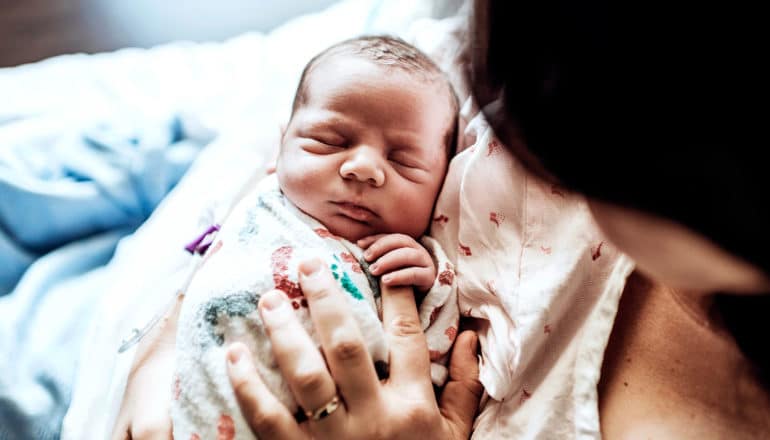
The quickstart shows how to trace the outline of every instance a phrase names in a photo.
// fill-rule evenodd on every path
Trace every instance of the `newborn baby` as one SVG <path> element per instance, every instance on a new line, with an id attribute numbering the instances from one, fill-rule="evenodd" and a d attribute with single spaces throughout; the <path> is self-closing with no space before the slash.
<path id="1" fill-rule="evenodd" d="M 215 238 L 188 289 L 179 318 L 172 411 L 175 439 L 253 438 L 236 402 L 225 369 L 225 347 L 236 340 L 248 345 L 263 381 L 290 410 L 304 415 L 307 408 L 299 409 L 278 368 L 256 306 L 261 294 L 275 288 L 284 291 L 312 338 L 317 341 L 297 278 L 298 262 L 314 256 L 326 261 L 348 298 L 379 375 L 387 375 L 388 351 L 381 323 L 378 282 L 391 286 L 412 285 L 422 298 L 419 313 L 430 350 L 432 380 L 440 386 L 448 374 L 443 364 L 456 334 L 459 316 L 453 268 L 436 242 L 423 235 L 428 227 L 456 136 L 457 98 L 442 72 L 427 56 L 405 42 L 391 37 L 362 37 L 335 44 L 312 59 L 305 68 L 295 95 L 291 118 L 281 138 L 281 146 L 275 174 L 267 177 L 235 206 Z"/>

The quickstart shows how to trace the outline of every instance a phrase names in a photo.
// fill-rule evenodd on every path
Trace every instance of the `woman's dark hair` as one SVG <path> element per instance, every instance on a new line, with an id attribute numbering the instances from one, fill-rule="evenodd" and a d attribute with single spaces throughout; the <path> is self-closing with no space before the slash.
<path id="1" fill-rule="evenodd" d="M 759 118 L 768 112 L 764 92 L 767 77 L 760 65 L 766 39 L 757 34 L 763 27 L 753 25 L 763 15 L 737 7 L 725 8 L 725 4 L 666 5 L 650 2 L 629 4 L 597 0 L 570 1 L 506 0 L 476 0 L 473 19 L 472 72 L 473 93 L 499 138 L 513 149 L 533 171 L 557 178 L 563 184 L 589 196 L 672 219 L 705 236 L 732 253 L 770 273 L 770 171 L 764 158 L 769 145 L 767 123 Z M 770 308 L 770 295 L 719 295 L 716 305 L 744 353 L 761 369 L 767 386 L 770 372 L 769 345 L 764 339 Z"/>

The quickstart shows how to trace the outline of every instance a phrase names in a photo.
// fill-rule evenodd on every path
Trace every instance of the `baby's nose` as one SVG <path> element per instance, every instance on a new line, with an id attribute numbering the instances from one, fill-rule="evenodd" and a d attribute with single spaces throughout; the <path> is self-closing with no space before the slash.
<path id="1" fill-rule="evenodd" d="M 383 186 L 385 179 L 385 174 L 381 164 L 380 158 L 374 152 L 364 149 L 355 152 L 341 165 L 340 174 L 345 180 L 356 180 L 362 182 L 368 183 L 373 186 L 378 187 Z"/>

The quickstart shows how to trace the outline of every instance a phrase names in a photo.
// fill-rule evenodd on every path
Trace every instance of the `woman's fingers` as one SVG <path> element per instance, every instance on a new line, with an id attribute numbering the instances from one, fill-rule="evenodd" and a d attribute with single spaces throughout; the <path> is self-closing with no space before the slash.
<path id="1" fill-rule="evenodd" d="M 457 338 L 451 354 L 449 369 L 449 379 L 441 395 L 439 404 L 442 413 L 455 429 L 458 438 L 469 438 L 471 429 L 483 390 L 483 387 L 479 381 L 479 373 L 477 356 L 478 336 L 472 331 L 464 331 Z"/>
<path id="2" fill-rule="evenodd" d="M 277 399 L 263 383 L 251 359 L 251 355 L 247 347 L 241 343 L 235 342 L 228 348 L 227 357 L 227 370 L 229 378 L 242 413 L 255 434 L 260 438 L 279 439 L 300 439 L 306 437 L 290 413 Z"/>
<path id="3" fill-rule="evenodd" d="M 273 290 L 264 294 L 258 304 L 259 310 L 272 345 L 272 350 L 277 363 L 293 394 L 298 404 L 305 410 L 313 410 L 322 406 L 336 395 L 336 389 L 335 382 L 329 374 L 324 359 L 316 346 L 299 321 L 292 307 L 281 291 Z M 341 414 L 345 411 L 339 410 L 335 412 Z"/>
<path id="4" fill-rule="evenodd" d="M 304 295 L 307 300 L 312 320 L 318 335 L 330 370 L 345 401 L 349 408 L 362 408 L 376 403 L 379 392 L 379 382 L 371 359 L 358 326 L 351 313 L 350 304 L 326 265 L 317 258 L 300 263 L 299 268 L 300 272 L 299 281 Z"/>
<path id="5" fill-rule="evenodd" d="M 421 327 L 412 287 L 392 287 L 381 284 L 383 315 L 383 323 L 390 347 L 390 380 L 395 383 L 412 384 L 417 384 L 432 393 L 430 378 L 430 360 L 425 335 Z"/>

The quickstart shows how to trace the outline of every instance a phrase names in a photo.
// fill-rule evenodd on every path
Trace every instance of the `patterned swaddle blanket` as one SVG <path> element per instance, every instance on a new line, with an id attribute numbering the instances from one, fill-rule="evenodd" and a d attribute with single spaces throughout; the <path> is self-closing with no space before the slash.
<path id="1" fill-rule="evenodd" d="M 333 235 L 320 223 L 300 211 L 281 193 L 276 176 L 269 176 L 237 204 L 215 237 L 189 287 L 179 316 L 172 409 L 174 437 L 178 439 L 211 438 L 254 438 L 240 413 L 226 373 L 225 351 L 228 344 L 238 340 L 249 347 L 261 378 L 281 402 L 295 413 L 298 407 L 276 364 L 257 307 L 261 294 L 272 289 L 283 290 L 314 342 L 318 342 L 297 278 L 299 262 L 310 257 L 319 257 L 327 263 L 347 297 L 378 373 L 387 374 L 388 351 L 382 326 L 378 280 L 369 274 L 361 249 L 344 239 Z M 431 371 L 434 383 L 443 384 L 447 375 L 445 362 L 455 336 L 459 318 L 453 267 L 435 241 L 425 236 L 422 241 L 436 261 L 438 275 L 433 287 L 420 305 L 420 318 L 427 337 L 432 362 Z"/>

